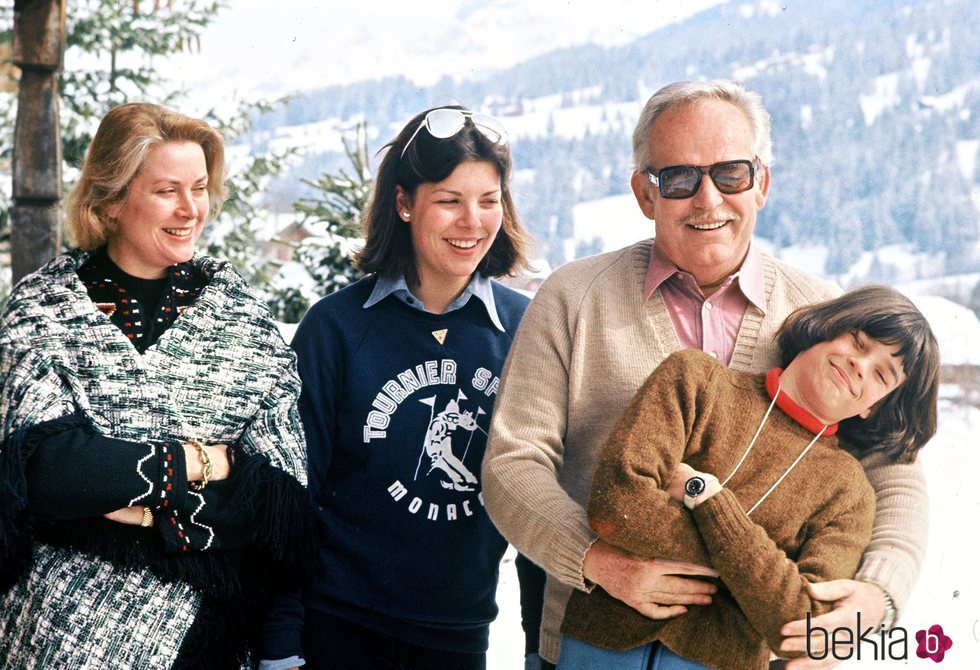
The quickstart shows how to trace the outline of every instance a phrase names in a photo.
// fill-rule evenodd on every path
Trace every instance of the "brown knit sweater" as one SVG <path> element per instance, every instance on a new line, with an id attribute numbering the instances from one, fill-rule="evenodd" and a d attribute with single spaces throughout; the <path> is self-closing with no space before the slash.
<path id="1" fill-rule="evenodd" d="M 875 502 L 874 493 L 858 461 L 838 446 L 836 438 L 823 436 L 749 518 L 746 513 L 791 465 L 815 436 L 775 407 L 746 459 L 726 487 L 690 512 L 663 490 L 679 461 L 724 480 L 742 457 L 769 406 L 763 375 L 732 371 L 700 351 L 688 350 L 671 355 L 657 368 L 632 399 L 601 454 L 593 482 L 588 510 L 591 525 L 606 542 L 639 555 L 687 561 L 711 566 L 720 574 L 721 586 L 710 606 L 693 606 L 681 617 L 662 621 L 649 620 L 598 588 L 589 594 L 577 590 L 569 600 L 562 632 L 600 647 L 625 650 L 657 639 L 679 654 L 712 667 L 745 670 L 768 667 L 769 648 L 777 649 L 782 640 L 779 630 L 784 623 L 828 610 L 827 604 L 809 599 L 805 583 L 852 577 L 871 536 Z"/>

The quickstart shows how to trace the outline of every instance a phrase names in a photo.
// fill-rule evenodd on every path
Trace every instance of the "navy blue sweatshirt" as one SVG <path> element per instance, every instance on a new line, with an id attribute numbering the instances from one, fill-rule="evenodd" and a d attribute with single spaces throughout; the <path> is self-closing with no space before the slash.
<path id="1" fill-rule="evenodd" d="M 493 326 L 483 302 L 472 297 L 462 309 L 439 315 L 414 310 L 392 295 L 365 309 L 376 279 L 372 275 L 316 303 L 304 318 L 293 340 L 303 384 L 300 406 L 309 450 L 309 485 L 325 535 L 319 582 L 303 598 L 306 607 L 337 615 L 377 631 L 424 646 L 455 651 L 480 652 L 487 649 L 489 624 L 497 614 L 495 595 L 499 563 L 506 546 L 484 509 L 479 478 L 491 414 L 504 361 L 529 299 L 493 282 L 494 301 L 504 332 Z"/>

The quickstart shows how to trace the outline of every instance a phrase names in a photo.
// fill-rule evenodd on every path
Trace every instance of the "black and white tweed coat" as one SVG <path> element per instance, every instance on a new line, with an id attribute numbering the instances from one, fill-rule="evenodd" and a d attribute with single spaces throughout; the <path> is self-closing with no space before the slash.
<path id="1" fill-rule="evenodd" d="M 306 477 L 305 445 L 296 406 L 300 385 L 291 350 L 286 346 L 266 306 L 252 295 L 230 264 L 199 256 L 193 262 L 211 280 L 196 300 L 142 356 L 92 302 L 76 273 L 88 255 L 76 250 L 55 259 L 14 287 L 0 322 L 0 449 L 15 450 L 11 435 L 42 422 L 71 415 L 83 415 L 101 434 L 153 447 L 153 441 L 198 438 L 213 443 L 237 443 L 242 453 L 264 456 L 302 491 Z M 152 570 L 79 549 L 69 543 L 59 546 L 33 538 L 29 555 L 13 586 L 0 595 L 0 666 L 7 668 L 105 669 L 109 668 L 172 669 L 182 644 L 202 608 L 202 590 L 162 569 Z M 7 490 L 7 533 L 16 532 L 11 510 L 23 502 L 24 487 L 10 453 L 1 455 L 8 463 L 0 468 L 0 505 Z M 106 477 L 111 476 L 112 464 L 105 463 Z M 0 511 L 0 533 L 6 528 Z"/>

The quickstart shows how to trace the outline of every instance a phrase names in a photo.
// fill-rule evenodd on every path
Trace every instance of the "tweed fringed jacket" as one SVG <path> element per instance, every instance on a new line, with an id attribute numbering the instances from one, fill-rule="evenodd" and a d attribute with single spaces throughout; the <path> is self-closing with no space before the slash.
<path id="1" fill-rule="evenodd" d="M 229 264 L 202 257 L 191 262 L 210 281 L 195 302 L 141 355 L 90 299 L 76 272 L 89 256 L 77 250 L 57 258 L 19 283 L 9 298 L 0 328 L 0 668 L 37 668 L 239 668 L 249 660 L 261 627 L 259 617 L 271 592 L 292 587 L 314 561 L 313 524 L 305 489 L 305 445 L 296 407 L 300 386 L 293 358 L 265 305 L 255 298 Z M 235 460 L 230 477 L 197 492 L 188 488 L 180 443 L 190 438 L 231 445 Z M 68 429 L 104 437 L 90 459 L 74 459 L 71 472 L 45 452 L 44 435 Z M 108 521 L 101 514 L 134 504 L 154 508 L 155 527 L 145 528 Z M 36 484 L 56 476 L 62 505 L 35 506 Z"/>

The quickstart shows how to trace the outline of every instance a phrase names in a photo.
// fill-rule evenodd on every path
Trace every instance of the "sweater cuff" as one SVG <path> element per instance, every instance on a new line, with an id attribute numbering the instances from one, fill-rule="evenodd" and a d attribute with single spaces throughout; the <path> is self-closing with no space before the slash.
<path id="1" fill-rule="evenodd" d="M 891 560 L 885 555 L 866 554 L 854 580 L 871 583 L 880 587 L 893 601 L 896 611 L 896 622 L 901 617 L 916 578 L 903 569 L 899 561 Z"/>
<path id="2" fill-rule="evenodd" d="M 584 563 L 586 554 L 598 539 L 598 535 L 587 526 L 576 524 L 563 527 L 563 532 L 552 542 L 550 551 L 551 555 L 550 564 L 558 570 L 556 576 L 563 582 L 581 591 L 591 592 L 595 585 L 584 578 Z"/>
<path id="3" fill-rule="evenodd" d="M 722 547 L 741 541 L 755 528 L 755 524 L 747 515 L 735 496 L 730 490 L 723 488 L 722 490 L 695 506 L 692 513 L 701 534 L 707 544 Z"/>
<path id="4" fill-rule="evenodd" d="M 140 477 L 152 484 L 146 493 L 130 501 L 130 505 L 141 505 L 149 507 L 155 511 L 172 507 L 178 497 L 186 494 L 186 484 L 183 448 L 179 442 L 171 440 L 149 442 L 151 453 L 137 464 L 137 471 Z"/>

